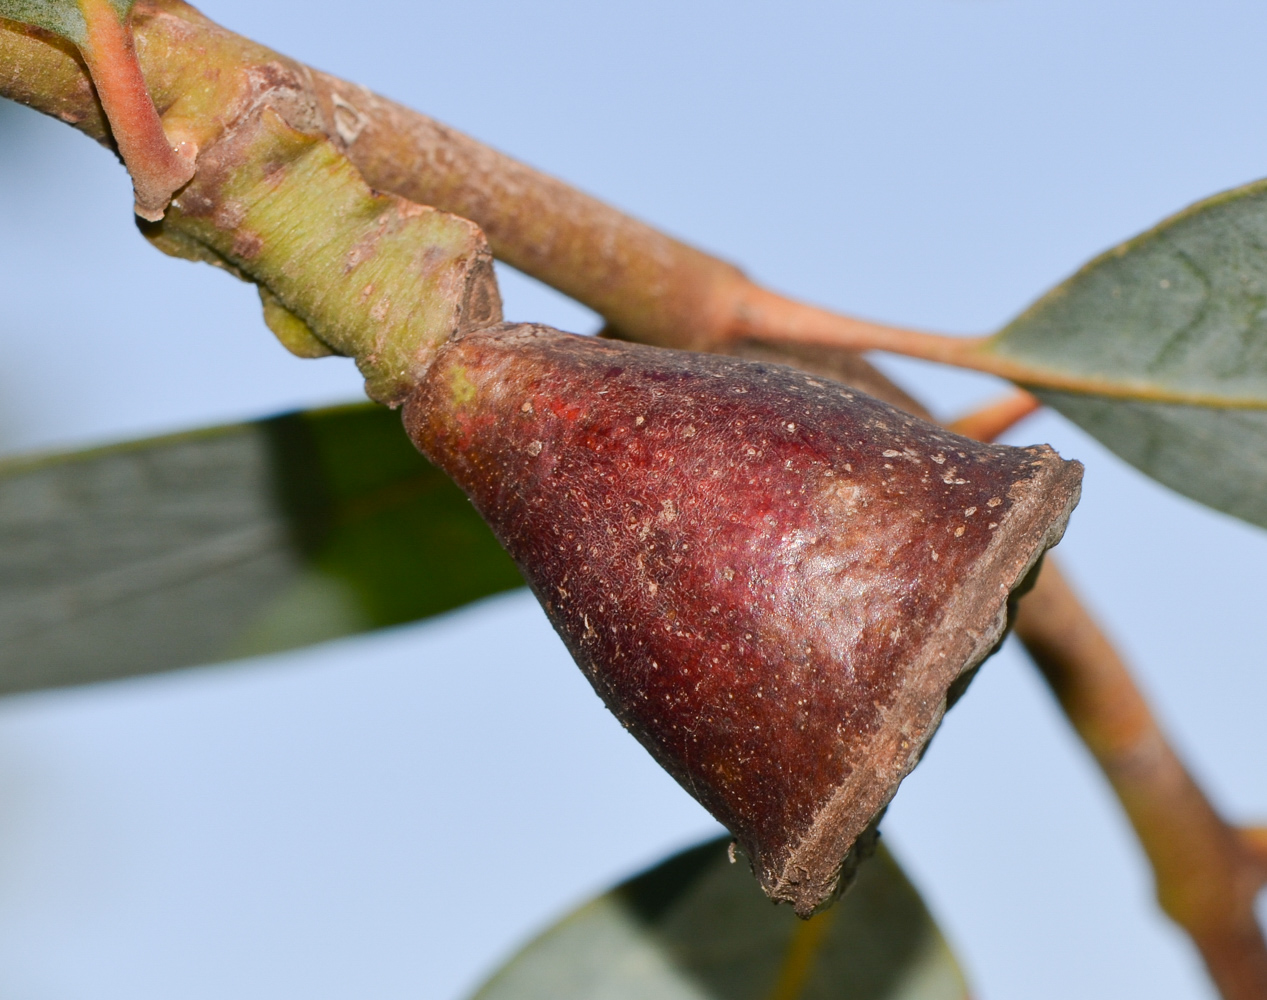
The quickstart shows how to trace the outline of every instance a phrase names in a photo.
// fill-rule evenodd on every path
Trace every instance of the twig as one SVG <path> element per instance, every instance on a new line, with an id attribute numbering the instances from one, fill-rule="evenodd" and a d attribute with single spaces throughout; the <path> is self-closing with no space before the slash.
<path id="1" fill-rule="evenodd" d="M 356 85 L 309 68 L 223 30 L 177 0 L 139 0 L 132 19 L 141 60 L 154 102 L 162 109 L 189 102 L 183 68 L 196 57 L 202 73 L 275 75 L 271 63 L 307 80 L 323 132 L 344 151 L 372 187 L 471 219 L 484 229 L 496 257 L 593 308 L 623 337 L 668 347 L 723 350 L 739 354 L 751 348 L 736 332 L 735 321 L 753 310 L 742 303 L 756 287 L 737 268 L 682 243 L 549 176 L 500 153 L 436 121 Z M 59 118 L 100 142 L 109 142 L 108 128 L 83 65 L 66 45 L 44 32 L 0 19 L 0 94 Z M 865 376 L 867 391 L 903 406 L 908 397 L 857 354 L 835 351 L 849 358 L 850 373 Z M 782 353 L 811 356 L 833 353 L 818 345 L 780 344 Z"/>
<path id="2" fill-rule="evenodd" d="M 1020 601 L 1014 629 L 1052 688 L 1065 713 L 1114 788 L 1152 864 L 1159 902 L 1166 913 L 1190 934 L 1225 1000 L 1264 1000 L 1267 996 L 1267 947 L 1253 910 L 1257 894 L 1267 881 L 1261 830 L 1246 835 L 1224 823 L 1170 746 L 1126 666 L 1050 559 L 1032 592 Z"/>
<path id="3" fill-rule="evenodd" d="M 984 441 L 993 441 L 1026 417 L 1037 411 L 1042 405 L 1038 398 L 1023 390 L 1019 390 L 978 410 L 965 415 L 949 423 L 948 429 L 965 436 Z"/>
<path id="4" fill-rule="evenodd" d="M 1153 401 L 1254 408 L 1266 406 L 1261 398 L 1215 397 L 1148 384 L 1099 379 L 1030 367 L 985 349 L 990 338 L 945 336 L 867 321 L 798 302 L 752 283 L 736 268 L 669 237 L 607 205 L 435 121 L 362 88 L 308 68 L 221 30 L 179 0 L 140 0 L 133 15 L 137 35 L 148 42 L 141 53 L 155 103 L 166 108 L 183 96 L 178 60 L 195 50 L 202 61 L 221 60 L 220 72 L 246 71 L 271 61 L 302 72 L 320 109 L 323 131 L 340 146 L 373 187 L 468 218 L 484 228 L 495 256 L 594 308 L 624 337 L 649 343 L 700 350 L 727 350 L 727 345 L 740 340 L 863 351 L 882 350 L 988 372 L 1024 385 Z M 0 22 L 0 93 L 64 118 L 92 134 L 100 126 L 89 93 L 79 91 L 71 66 L 52 71 L 56 50 L 37 34 Z M 20 72 L 6 76 L 4 62 L 16 67 L 33 60 L 41 66 L 36 78 Z M 225 50 L 224 39 L 242 41 L 238 52 Z M 197 46 L 213 34 L 217 43 L 211 50 Z M 31 41 L 45 42 L 43 53 L 32 53 Z"/>
<path id="5" fill-rule="evenodd" d="M 433 120 L 362 88 L 306 67 L 218 28 L 178 0 L 139 0 L 133 18 L 145 71 L 156 105 L 166 108 L 188 94 L 180 70 L 194 54 L 204 62 L 219 61 L 218 72 L 245 72 L 270 61 L 302 73 L 320 110 L 322 130 L 341 147 L 372 187 L 470 219 L 484 229 L 495 256 L 597 310 L 623 337 L 648 343 L 699 350 L 726 350 L 729 343 L 745 340 L 787 345 L 887 351 L 987 372 L 1025 385 L 1155 401 L 1255 408 L 1266 405 L 1260 398 L 1218 397 L 1033 368 L 984 349 L 990 338 L 947 336 L 876 323 L 797 302 L 753 283 L 734 267 L 671 238 L 601 202 Z M 53 68 L 58 50 L 37 34 L 0 22 L 0 93 L 72 121 L 91 134 L 100 126 L 90 93 L 79 92 L 72 67 Z M 4 70 L 35 61 L 37 76 Z M 31 42 L 43 42 L 43 52 L 34 52 Z M 236 52 L 225 40 L 242 42 Z"/>
<path id="6" fill-rule="evenodd" d="M 732 353 L 730 345 L 747 340 L 781 348 L 825 348 L 854 353 L 879 350 L 981 371 L 1030 386 L 1152 401 L 1253 408 L 1266 406 L 1260 398 L 1219 397 L 1038 369 L 985 350 L 990 337 L 960 337 L 913 330 L 843 315 L 791 299 L 756 284 L 734 267 L 671 238 L 597 200 L 417 112 L 327 74 L 313 72 L 314 90 L 347 155 L 372 185 L 471 219 L 484 228 L 495 256 L 591 307 L 608 321 L 612 335 L 662 346 Z M 350 127 L 339 130 L 340 114 Z"/>
<path id="7" fill-rule="evenodd" d="M 1221 818 L 1170 745 L 1123 659 L 1075 594 L 1052 557 L 1048 556 L 1032 591 L 1019 601 L 1014 630 L 1048 681 L 1066 715 L 1112 785 L 1152 864 L 1158 899 L 1164 911 L 1190 934 L 1225 1000 L 1264 1000 L 1267 996 L 1267 944 L 1254 912 L 1255 899 L 1267 880 L 1267 828 L 1234 829 Z M 1036 398 L 1022 391 L 950 424 L 952 430 L 989 441 L 1041 405 Z"/>
<path id="8" fill-rule="evenodd" d="M 1179 390 L 1152 382 L 1102 378 L 1037 367 L 1006 357 L 991 350 L 992 337 L 959 337 L 899 328 L 846 316 L 792 300 L 751 283 L 734 291 L 734 310 L 717 334 L 718 338 L 744 338 L 777 344 L 804 344 L 856 351 L 877 350 L 952 365 L 1001 377 L 1019 385 L 1115 398 L 1230 408 L 1267 409 L 1262 397 L 1236 396 Z"/>

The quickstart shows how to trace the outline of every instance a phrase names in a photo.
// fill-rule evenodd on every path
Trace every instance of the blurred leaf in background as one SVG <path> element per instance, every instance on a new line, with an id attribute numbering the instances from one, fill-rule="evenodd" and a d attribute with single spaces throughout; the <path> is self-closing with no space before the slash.
<path id="1" fill-rule="evenodd" d="M 18 459 L 0 463 L 0 693 L 89 682 L 281 650 L 427 617 L 523 584 L 516 568 L 458 488 L 414 450 L 393 412 L 371 404 L 301 413 L 65 455 Z"/>
<path id="2" fill-rule="evenodd" d="M 912 1000 L 967 1000 L 967 987 L 954 958 L 918 894 L 885 848 L 860 866 L 856 882 L 836 906 L 804 922 L 788 907 L 774 905 L 765 897 L 742 859 L 730 864 L 725 837 L 681 853 L 575 910 L 525 947 L 489 979 L 472 1000 Z"/>

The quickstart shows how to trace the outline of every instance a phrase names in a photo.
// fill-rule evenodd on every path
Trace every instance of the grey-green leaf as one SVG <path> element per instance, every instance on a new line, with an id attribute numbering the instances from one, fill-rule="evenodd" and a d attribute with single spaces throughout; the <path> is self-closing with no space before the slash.
<path id="1" fill-rule="evenodd" d="M 528 944 L 480 988 L 473 1000 L 957 1000 L 968 997 L 962 973 L 917 893 L 884 848 L 860 867 L 856 882 L 839 903 L 808 921 L 800 921 L 788 907 L 776 907 L 765 898 L 744 862 L 729 864 L 725 838 L 688 850 L 582 906 Z"/>
<path id="2" fill-rule="evenodd" d="M 1167 486 L 1206 505 L 1267 528 L 1267 412 L 1237 409 L 1230 410 L 1180 405 L 1133 402 L 1086 395 L 1038 391 L 1039 398 L 1092 434 L 1120 457 Z"/>
<path id="3" fill-rule="evenodd" d="M 1144 472 L 1181 493 L 1253 523 L 1267 526 L 1267 411 L 1257 408 L 1267 404 L 1267 181 L 1260 181 L 1203 201 L 1092 262 L 1021 315 L 990 342 L 987 350 L 1035 369 L 1134 387 L 1141 398 L 1133 400 L 1073 392 L 1039 390 L 1042 398 Z M 1149 395 L 1173 398 L 1177 394 L 1201 400 L 1206 406 L 1149 401 Z"/>
<path id="4" fill-rule="evenodd" d="M 0 0 L 0 17 L 48 30 L 78 45 L 86 39 L 86 29 L 84 17 L 77 0 Z M 126 20 L 136 0 L 107 0 L 121 20 Z"/>
<path id="5" fill-rule="evenodd" d="M 516 568 L 458 488 L 414 450 L 393 412 L 368 404 L 291 415 L 75 454 L 0 463 L 0 693 L 109 679 L 291 648 L 433 615 L 523 584 Z"/>

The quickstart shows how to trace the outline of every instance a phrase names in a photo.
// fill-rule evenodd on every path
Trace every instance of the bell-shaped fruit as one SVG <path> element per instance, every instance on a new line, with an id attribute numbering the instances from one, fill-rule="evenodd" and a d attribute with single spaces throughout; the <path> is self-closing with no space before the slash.
<path id="1" fill-rule="evenodd" d="M 415 443 L 463 487 L 517 562 L 566 644 L 608 707 L 665 768 L 733 833 L 769 895 L 808 915 L 835 896 L 851 863 L 851 851 L 916 762 L 945 711 L 948 695 L 996 645 L 1004 632 L 1009 595 L 1062 532 L 1079 493 L 1081 467 L 1043 446 L 1024 449 L 971 442 L 834 382 L 780 366 L 581 337 L 534 325 L 506 325 L 459 337 L 442 348 L 426 380 L 406 404 L 405 423 Z"/>

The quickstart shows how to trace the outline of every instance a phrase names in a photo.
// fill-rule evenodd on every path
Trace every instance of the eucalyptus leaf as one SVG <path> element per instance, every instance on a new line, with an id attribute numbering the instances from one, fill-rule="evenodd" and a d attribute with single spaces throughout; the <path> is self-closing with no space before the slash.
<path id="1" fill-rule="evenodd" d="M 0 693 L 89 682 L 281 650 L 434 615 L 522 584 L 518 571 L 458 488 L 414 450 L 393 412 L 370 404 L 295 414 L 85 452 L 0 463 Z"/>
<path id="2" fill-rule="evenodd" d="M 86 38 L 86 28 L 84 16 L 77 0 L 0 0 L 0 17 L 48 30 L 78 45 L 83 43 Z M 106 0 L 121 21 L 126 21 L 136 0 Z"/>
<path id="3" fill-rule="evenodd" d="M 763 894 L 745 863 L 729 863 L 725 837 L 684 852 L 575 910 L 527 945 L 480 987 L 473 1000 L 955 1000 L 968 997 L 965 981 L 946 943 L 912 885 L 884 848 L 860 867 L 856 883 L 835 906 L 803 922 L 789 908 L 773 905 Z"/>
<path id="4" fill-rule="evenodd" d="M 1267 412 L 1126 401 L 1086 395 L 1038 391 L 1039 398 L 1092 434 L 1120 457 L 1158 481 L 1195 500 L 1259 526 L 1267 527 Z"/>
<path id="5" fill-rule="evenodd" d="M 1147 474 L 1189 497 L 1251 522 L 1267 527 L 1267 410 L 1267 313 L 1267 181 L 1260 181 L 1203 201 L 1095 260 L 1037 302 L 990 341 L 986 350 L 1031 369 L 1130 388 L 1138 398 L 1114 398 L 1114 394 L 1036 389 L 1041 398 Z M 1188 396 L 1204 405 L 1173 402 L 1175 395 Z"/>

